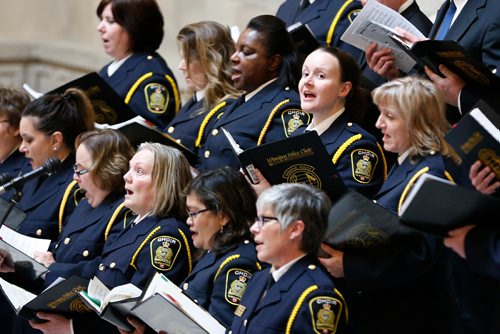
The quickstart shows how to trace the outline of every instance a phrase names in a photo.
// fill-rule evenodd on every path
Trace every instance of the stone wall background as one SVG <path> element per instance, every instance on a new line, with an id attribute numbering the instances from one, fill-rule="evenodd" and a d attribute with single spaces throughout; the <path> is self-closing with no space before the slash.
<path id="1" fill-rule="evenodd" d="M 111 59 L 103 52 L 96 28 L 98 21 L 95 11 L 100 0 L 0 0 L 0 84 L 19 86 L 26 82 L 36 90 L 45 92 L 89 72 L 98 70 Z M 158 0 L 164 16 L 165 24 L 165 37 L 159 51 L 174 71 L 182 90 L 184 83 L 177 67 L 179 60 L 175 38 L 178 30 L 188 23 L 204 20 L 214 20 L 232 26 L 237 26 L 241 30 L 252 17 L 262 14 L 274 14 L 283 0 Z M 417 0 L 418 4 L 431 19 L 442 1 L 428 0 Z"/>

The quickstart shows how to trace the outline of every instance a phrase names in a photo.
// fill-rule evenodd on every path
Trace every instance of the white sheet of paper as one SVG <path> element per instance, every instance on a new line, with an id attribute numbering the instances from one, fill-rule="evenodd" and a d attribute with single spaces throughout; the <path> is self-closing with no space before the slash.
<path id="1" fill-rule="evenodd" d="M 42 239 L 30 237 L 19 233 L 13 230 L 5 225 L 2 225 L 0 229 L 0 237 L 6 242 L 12 246 L 16 248 L 27 255 L 33 258 L 35 251 L 47 252 L 50 245 L 51 239 Z"/>
<path id="2" fill-rule="evenodd" d="M 416 27 L 399 13 L 384 5 L 374 0 L 369 0 L 342 36 L 341 40 L 354 46 L 364 51 L 368 47 L 370 43 L 375 42 L 380 47 L 386 47 L 391 48 L 396 59 L 396 65 L 402 71 L 408 73 L 416 63 L 414 59 L 409 56 L 394 43 L 388 35 L 397 27 L 404 29 L 419 38 L 426 38 Z"/>

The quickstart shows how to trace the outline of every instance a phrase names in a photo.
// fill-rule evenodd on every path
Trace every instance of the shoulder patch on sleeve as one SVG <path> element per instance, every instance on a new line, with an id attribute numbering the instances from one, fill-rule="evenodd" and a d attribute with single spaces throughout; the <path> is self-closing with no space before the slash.
<path id="1" fill-rule="evenodd" d="M 299 127 L 303 125 L 307 125 L 310 123 L 311 115 L 299 109 L 286 109 L 281 113 L 281 117 L 285 135 L 288 137 Z"/>
<path id="2" fill-rule="evenodd" d="M 145 98 L 148 110 L 153 113 L 157 114 L 161 114 L 165 112 L 167 108 L 169 101 L 170 97 L 169 92 L 165 86 L 159 83 L 150 83 L 145 86 L 144 90 Z"/>
<path id="3" fill-rule="evenodd" d="M 170 236 L 159 236 L 151 240 L 150 245 L 151 262 L 153 267 L 161 271 L 169 271 L 173 266 L 177 257 L 180 252 L 181 248 L 181 242 L 177 239 Z"/>
<path id="4" fill-rule="evenodd" d="M 318 296 L 311 299 L 309 303 L 309 309 L 312 320 L 313 327 L 314 333 L 323 334 L 331 334 L 336 333 L 338 324 L 343 307 L 342 302 L 338 299 L 328 296 Z"/>
<path id="5" fill-rule="evenodd" d="M 225 298 L 228 303 L 235 305 L 239 304 L 244 293 L 246 289 L 248 281 L 253 275 L 248 271 L 236 268 L 233 268 L 228 271 L 226 275 L 225 292 Z"/>
<path id="6" fill-rule="evenodd" d="M 370 182 L 372 178 L 379 159 L 378 155 L 373 152 L 369 150 L 361 149 L 356 149 L 351 153 L 352 173 L 354 180 L 360 183 L 366 184 Z"/>

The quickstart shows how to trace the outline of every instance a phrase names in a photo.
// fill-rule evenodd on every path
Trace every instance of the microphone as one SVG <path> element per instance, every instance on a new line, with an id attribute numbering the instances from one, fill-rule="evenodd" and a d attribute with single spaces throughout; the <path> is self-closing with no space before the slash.
<path id="1" fill-rule="evenodd" d="M 38 168 L 23 175 L 17 177 L 0 187 L 0 195 L 4 194 L 5 192 L 22 185 L 27 181 L 40 175 L 47 174 L 49 175 L 55 173 L 57 168 L 61 163 L 59 159 L 52 157 L 45 161 L 42 166 Z"/>
<path id="2" fill-rule="evenodd" d="M 5 172 L 7 173 L 1 173 L 0 176 L 0 184 L 4 185 L 3 184 L 8 182 L 12 180 L 13 178 L 13 176 L 9 173 Z"/>

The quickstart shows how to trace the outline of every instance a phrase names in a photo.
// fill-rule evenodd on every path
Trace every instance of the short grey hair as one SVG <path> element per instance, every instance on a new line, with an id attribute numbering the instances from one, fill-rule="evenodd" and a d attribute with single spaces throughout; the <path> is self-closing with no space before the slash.
<path id="1" fill-rule="evenodd" d="M 328 216 L 331 205 L 331 201 L 324 192 L 309 185 L 294 183 L 286 183 L 273 186 L 263 192 L 259 197 L 256 204 L 258 212 L 268 209 L 273 211 L 281 226 L 281 230 L 286 229 L 289 225 L 298 220 L 303 221 L 305 225 L 301 243 L 301 250 L 307 253 L 316 253 L 319 249 L 322 240 L 325 234 L 326 230 Z"/>

